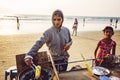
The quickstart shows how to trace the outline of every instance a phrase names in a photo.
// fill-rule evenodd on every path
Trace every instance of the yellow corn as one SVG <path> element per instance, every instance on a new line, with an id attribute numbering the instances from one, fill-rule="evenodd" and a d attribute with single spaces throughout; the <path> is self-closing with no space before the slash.
<path id="1" fill-rule="evenodd" d="M 39 66 L 36 66 L 35 75 L 35 79 L 38 79 L 40 77 L 41 73 L 41 66 L 37 65 Z"/>
<path id="2" fill-rule="evenodd" d="M 85 62 L 84 62 L 88 71 L 91 75 L 92 77 L 94 74 L 91 67 L 90 66 L 86 61 L 85 57 L 81 54 L 81 55 L 84 61 L 85 59 Z"/>

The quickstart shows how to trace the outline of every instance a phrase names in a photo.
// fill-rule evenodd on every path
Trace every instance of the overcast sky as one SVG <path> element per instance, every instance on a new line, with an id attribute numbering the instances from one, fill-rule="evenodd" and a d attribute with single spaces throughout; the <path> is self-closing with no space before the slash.
<path id="1" fill-rule="evenodd" d="M 51 15 L 53 11 L 57 9 L 61 9 L 63 11 L 64 15 L 70 15 L 87 16 L 103 16 L 116 17 L 120 17 L 120 0 L 0 0 L 0 14 L 14 15 L 15 14 L 32 14 L 47 15 Z"/>

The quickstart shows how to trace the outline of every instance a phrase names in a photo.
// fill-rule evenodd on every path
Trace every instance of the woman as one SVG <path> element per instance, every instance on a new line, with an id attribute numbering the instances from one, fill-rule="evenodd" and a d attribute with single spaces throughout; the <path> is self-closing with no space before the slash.
<path id="1" fill-rule="evenodd" d="M 77 36 L 77 34 L 78 22 L 77 18 L 75 18 L 75 21 L 72 28 L 73 30 L 72 37 L 75 33 L 75 36 Z"/>
<path id="2" fill-rule="evenodd" d="M 52 19 L 53 26 L 51 27 L 43 33 L 43 36 L 39 39 L 41 40 L 36 41 L 36 42 L 31 49 L 26 55 L 25 58 L 25 63 L 30 66 L 31 66 L 33 57 L 43 45 L 45 43 L 46 43 L 50 53 L 53 56 L 51 57 L 57 58 L 59 57 L 63 59 L 59 62 L 55 62 L 55 64 L 63 63 L 67 63 L 66 64 L 62 64 L 58 66 L 56 66 L 58 71 L 60 72 L 62 71 L 66 71 L 68 63 L 69 53 L 68 55 L 67 49 L 68 51 L 72 43 L 72 39 L 71 39 L 69 30 L 66 27 L 62 26 L 63 20 L 64 22 L 64 17 L 62 11 L 58 10 L 57 10 L 53 12 Z"/>

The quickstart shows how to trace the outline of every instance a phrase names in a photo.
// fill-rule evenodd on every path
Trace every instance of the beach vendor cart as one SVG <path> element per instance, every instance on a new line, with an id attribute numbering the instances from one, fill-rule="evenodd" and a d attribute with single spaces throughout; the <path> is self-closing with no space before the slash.
<path id="1" fill-rule="evenodd" d="M 37 52 L 39 53 L 35 55 L 33 60 L 34 64 L 33 68 L 31 68 L 26 65 L 24 61 L 25 54 L 20 54 L 16 55 L 16 62 L 17 74 L 18 75 L 14 76 L 13 75 L 11 71 L 11 76 L 16 77 L 14 79 L 12 78 L 9 80 L 102 80 L 106 78 L 106 80 L 109 79 L 114 80 L 112 79 L 116 80 L 120 80 L 120 56 L 118 56 L 114 59 L 116 59 L 114 63 L 111 63 L 115 65 L 110 69 L 105 67 L 99 66 L 93 66 L 94 59 L 84 59 L 77 61 L 73 61 L 68 63 L 69 65 L 73 65 L 73 67 L 71 69 L 64 72 L 59 72 L 58 74 L 58 78 L 56 78 L 56 75 L 49 56 L 46 51 L 41 51 L 43 52 Z M 35 70 L 36 68 L 34 67 L 39 66 L 37 65 L 41 66 L 40 71 L 39 69 L 40 73 L 38 79 L 35 78 L 36 74 Z M 80 63 L 86 64 L 87 62 L 90 67 L 89 67 L 92 71 L 93 74 L 91 74 L 90 70 L 89 72 L 88 66 L 82 67 L 77 65 L 76 67 L 77 62 L 78 63 L 81 65 Z M 54 61 L 58 61 L 61 59 L 57 58 L 59 59 L 53 59 Z M 58 63 L 57 65 L 59 65 Z"/>

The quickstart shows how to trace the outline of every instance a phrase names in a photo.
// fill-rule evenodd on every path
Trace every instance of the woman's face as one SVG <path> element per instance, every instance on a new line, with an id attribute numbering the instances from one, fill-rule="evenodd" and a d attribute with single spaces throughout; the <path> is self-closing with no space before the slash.
<path id="1" fill-rule="evenodd" d="M 53 23 L 56 28 L 60 28 L 62 24 L 63 20 L 61 16 L 57 15 L 54 15 L 53 18 Z"/>

